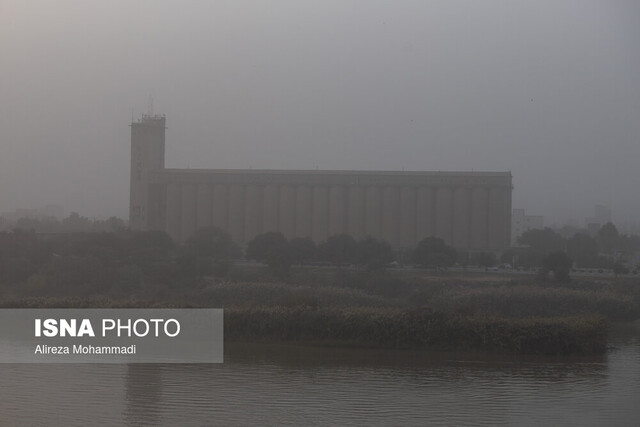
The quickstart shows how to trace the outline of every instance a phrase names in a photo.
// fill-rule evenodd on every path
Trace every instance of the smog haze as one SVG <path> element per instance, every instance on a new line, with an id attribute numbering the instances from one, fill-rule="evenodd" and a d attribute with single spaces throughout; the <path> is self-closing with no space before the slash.
<path id="1" fill-rule="evenodd" d="M 130 122 L 151 110 L 167 117 L 166 167 L 182 168 L 511 171 L 513 175 L 513 205 L 552 223 L 591 216 L 594 204 L 610 205 L 615 222 L 637 222 L 640 215 L 640 167 L 640 4 L 633 1 L 452 2 L 448 1 L 216 1 L 56 2 L 0 0 L 0 212 L 55 203 L 90 217 L 129 216 Z"/>

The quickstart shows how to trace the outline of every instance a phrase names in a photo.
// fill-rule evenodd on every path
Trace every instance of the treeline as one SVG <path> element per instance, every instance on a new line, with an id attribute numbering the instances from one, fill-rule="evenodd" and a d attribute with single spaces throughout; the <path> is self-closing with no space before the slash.
<path id="1" fill-rule="evenodd" d="M 265 263 L 274 277 L 281 279 L 288 277 L 291 266 L 308 264 L 342 266 L 354 266 L 363 270 L 374 271 L 401 264 L 441 269 L 454 265 L 478 265 L 488 267 L 496 265 L 499 258 L 489 252 L 469 253 L 455 250 L 436 237 L 427 237 L 410 250 L 394 251 L 388 242 L 369 236 L 358 239 L 345 234 L 334 235 L 316 245 L 310 238 L 286 239 L 280 232 L 269 232 L 258 235 L 248 244 L 244 253 L 227 233 L 215 228 L 202 228 L 179 246 L 166 233 L 157 231 L 135 232 L 126 229 L 119 219 L 110 219 L 93 225 L 110 227 L 112 231 L 61 233 L 42 233 L 17 229 L 0 233 L 0 290 L 41 295 L 129 294 L 143 291 L 195 286 L 200 278 L 207 276 L 228 277 L 234 261 L 243 258 Z M 552 273 L 556 281 L 567 282 L 572 267 L 612 269 L 616 275 L 628 271 L 623 263 L 640 249 L 640 239 L 636 236 L 621 236 L 612 224 L 606 224 L 595 237 L 579 234 L 567 239 L 550 229 L 528 231 L 518 240 L 524 247 L 508 250 L 502 256 L 501 261 L 515 266 L 537 268 L 541 279 Z M 73 213 L 65 223 L 69 226 L 89 223 Z"/>
<path id="2" fill-rule="evenodd" d="M 230 261 L 241 257 L 266 264 L 273 275 L 279 278 L 286 278 L 292 265 L 309 265 L 354 266 L 368 270 L 383 270 L 389 266 L 396 265 L 398 260 L 436 269 L 453 265 L 458 260 L 458 252 L 453 248 L 445 244 L 442 239 L 431 237 L 425 238 L 412 250 L 400 253 L 393 250 L 390 244 L 384 240 L 368 236 L 358 239 L 346 234 L 336 234 L 317 244 L 309 237 L 288 239 L 280 232 L 267 232 L 258 235 L 249 242 L 244 254 L 231 239 L 228 234 L 216 228 L 208 227 L 199 230 L 185 241 L 179 256 L 183 265 L 190 265 L 190 270 L 201 276 L 208 275 L 220 276 L 225 274 L 230 266 Z"/>
<path id="3" fill-rule="evenodd" d="M 177 256 L 178 248 L 166 233 L 159 232 L 131 232 L 127 231 L 57 234 L 46 236 L 30 231 L 16 229 L 10 232 L 0 232 L 0 289 L 5 297 L 15 295 L 64 296 L 107 295 L 120 296 L 137 292 L 146 286 L 154 288 L 175 286 L 184 282 Z"/>
<path id="4" fill-rule="evenodd" d="M 19 230 L 0 233 L 0 307 L 139 307 L 156 306 L 179 307 L 225 307 L 225 337 L 238 340 L 274 340 L 324 342 L 332 344 L 443 349 L 470 349 L 532 353 L 565 353 L 603 351 L 606 341 L 606 320 L 631 320 L 639 318 L 638 280 L 627 279 L 614 283 L 539 283 L 530 277 L 521 279 L 532 283 L 469 281 L 452 276 L 406 275 L 386 273 L 379 268 L 397 256 L 385 242 L 370 238 L 355 239 L 344 235 L 333 236 L 317 245 L 307 239 L 286 239 L 279 233 L 266 233 L 255 238 L 243 252 L 226 233 L 214 228 L 200 229 L 180 246 L 165 233 L 127 231 L 45 235 Z M 233 268 L 233 262 L 242 257 L 264 261 L 275 276 L 287 272 L 280 271 L 283 253 L 287 264 L 317 262 L 339 265 L 345 262 L 361 267 L 345 269 L 295 269 L 286 281 L 261 280 L 266 270 L 262 267 Z M 439 239 L 426 238 L 410 254 L 413 261 L 432 266 L 455 262 L 462 256 Z M 225 277 L 221 281 L 204 276 Z M 274 257 L 277 261 L 275 267 L 269 264 Z"/>
<path id="5" fill-rule="evenodd" d="M 243 252 L 227 233 L 217 228 L 209 227 L 198 230 L 181 245 L 175 243 L 166 233 L 158 231 L 133 232 L 124 228 L 114 231 L 63 233 L 42 233 L 17 229 L 0 232 L 0 290 L 15 292 L 20 295 L 126 295 L 142 291 L 195 286 L 199 279 L 207 276 L 227 277 L 235 261 L 243 258 L 264 263 L 275 278 L 282 279 L 288 276 L 291 266 L 308 264 L 342 266 L 354 266 L 367 271 L 383 270 L 398 260 L 414 263 L 427 267 L 442 268 L 456 263 L 458 253 L 438 238 L 429 237 L 420 242 L 414 250 L 396 253 L 388 242 L 368 236 L 357 240 L 351 236 L 343 234 L 332 236 L 317 245 L 309 238 L 296 238 L 288 240 L 279 232 L 269 232 L 256 236 Z"/>
<path id="6" fill-rule="evenodd" d="M 48 217 L 38 218 L 23 217 L 14 222 L 9 222 L 0 216 L 0 228 L 7 230 L 13 229 L 28 230 L 38 233 L 58 233 L 81 232 L 124 231 L 127 227 L 125 222 L 120 218 L 113 216 L 105 220 L 93 219 L 79 215 L 77 212 L 72 212 L 70 215 L 60 220 L 52 216 Z"/>
<path id="7" fill-rule="evenodd" d="M 18 295 L 62 296 L 104 295 L 121 296 L 165 289 L 194 287 L 203 276 L 224 277 L 228 275 L 234 261 L 245 255 L 226 233 L 216 228 L 205 228 L 199 230 L 181 245 L 176 244 L 166 233 L 158 231 L 134 232 L 127 230 L 114 231 L 43 234 L 19 229 L 0 232 L 0 292 Z M 247 251 L 247 257 L 267 261 L 274 274 L 279 277 L 286 275 L 290 266 L 316 259 L 337 263 L 352 262 L 355 255 L 362 262 L 386 263 L 394 259 L 390 246 L 374 239 L 364 239 L 358 243 L 345 236 L 335 237 L 318 246 L 308 239 L 295 239 L 288 241 L 279 233 L 267 233 L 254 239 Z"/>
<path id="8" fill-rule="evenodd" d="M 513 263 L 521 267 L 527 268 L 543 266 L 551 253 L 558 257 L 565 256 L 571 268 L 611 269 L 615 274 L 628 273 L 630 268 L 635 269 L 638 255 L 640 251 L 640 237 L 636 235 L 621 235 L 613 223 L 607 223 L 601 227 L 594 237 L 584 232 L 578 232 L 567 238 L 549 228 L 529 230 L 521 235 L 518 239 L 518 243 L 524 247 L 513 248 L 504 252 L 501 257 L 501 261 L 507 263 Z"/>

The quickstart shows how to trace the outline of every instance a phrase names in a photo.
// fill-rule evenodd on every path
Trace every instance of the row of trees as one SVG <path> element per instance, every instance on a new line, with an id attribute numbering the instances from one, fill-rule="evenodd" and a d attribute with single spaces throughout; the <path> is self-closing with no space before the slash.
<path id="1" fill-rule="evenodd" d="M 159 286 L 172 286 L 183 283 L 184 274 L 177 260 L 178 248 L 165 232 L 107 232 L 75 233 L 43 236 L 31 231 L 17 229 L 10 232 L 0 232 L 0 285 L 6 289 L 13 289 L 44 296 L 54 294 L 74 295 L 103 294 L 113 290 L 127 294 L 146 285 Z"/>
<path id="2" fill-rule="evenodd" d="M 336 266 L 354 265 L 371 270 L 383 269 L 396 260 L 396 254 L 387 241 L 368 236 L 358 239 L 346 234 L 337 234 L 318 244 L 308 237 L 287 240 L 281 232 L 266 232 L 257 236 L 249 242 L 244 254 L 245 258 L 267 264 L 273 273 L 280 277 L 286 276 L 292 265 L 302 265 L 312 263 L 324 263 Z M 222 273 L 232 259 L 240 257 L 241 251 L 231 240 L 228 234 L 216 228 L 204 228 L 199 230 L 185 242 L 181 255 L 185 263 L 191 263 L 199 274 Z M 420 242 L 409 256 L 413 262 L 428 267 L 441 268 L 453 265 L 458 257 L 457 251 L 444 243 L 442 239 L 430 237 Z"/>
<path id="3" fill-rule="evenodd" d="M 325 263 L 338 266 L 353 265 L 372 270 L 384 268 L 395 260 L 437 269 L 445 268 L 454 264 L 490 266 L 496 265 L 498 261 L 494 253 L 466 253 L 457 251 L 436 237 L 424 238 L 412 251 L 394 252 L 388 242 L 371 237 L 357 239 L 345 234 L 331 236 L 326 241 L 316 244 L 309 238 L 296 238 L 288 240 L 279 232 L 264 233 L 254 238 L 248 245 L 244 253 L 232 240 L 228 234 L 216 228 L 205 228 L 199 230 L 182 245 L 178 245 L 164 232 L 132 232 L 122 228 L 118 231 L 43 235 L 17 229 L 11 232 L 0 232 L 0 284 L 28 283 L 35 289 L 51 286 L 82 289 L 106 289 L 114 286 L 131 290 L 142 284 L 160 284 L 171 286 L 194 282 L 195 278 L 209 275 L 226 276 L 233 260 L 244 257 L 266 263 L 276 276 L 283 277 L 287 275 L 291 266 L 312 263 Z M 637 236 L 620 236 L 613 225 L 605 225 L 596 237 L 579 234 L 567 239 L 549 229 L 528 231 L 521 238 L 522 248 L 506 251 L 500 261 L 510 263 L 515 259 L 520 266 L 538 268 L 544 277 L 551 271 L 556 279 L 567 280 L 572 266 L 583 267 L 612 268 L 616 273 L 616 261 L 640 247 Z"/>
<path id="4" fill-rule="evenodd" d="M 563 252 L 572 260 L 575 267 L 584 268 L 613 269 L 616 264 L 621 264 L 631 259 L 636 253 L 640 252 L 640 237 L 633 235 L 620 235 L 612 223 L 604 224 L 595 236 L 591 236 L 585 233 L 575 233 L 572 237 L 566 238 L 550 228 L 528 230 L 518 238 L 518 243 L 524 247 L 511 249 L 502 254 L 502 261 L 511 263 L 515 259 L 518 265 L 525 267 L 537 267 L 542 265 L 545 257 L 554 252 Z"/>
<path id="5" fill-rule="evenodd" d="M 32 230 L 38 233 L 57 233 L 80 232 L 113 232 L 124 231 L 127 227 L 125 221 L 117 217 L 113 216 L 105 220 L 93 219 L 79 215 L 77 212 L 72 212 L 70 215 L 60 220 L 54 217 L 35 218 L 25 217 L 21 218 L 14 222 L 0 221 L 0 228 L 9 229 Z"/>
<path id="6" fill-rule="evenodd" d="M 162 283 L 167 285 L 187 279 L 211 275 L 225 277 L 234 259 L 244 258 L 266 263 L 277 277 L 287 276 L 291 266 L 312 263 L 324 263 L 338 266 L 353 265 L 370 270 L 383 269 L 395 260 L 397 255 L 386 241 L 367 236 L 357 240 L 347 234 L 333 235 L 318 245 L 309 238 L 295 238 L 288 241 L 280 232 L 269 232 L 256 236 L 248 245 L 244 254 L 225 231 L 215 228 L 204 228 L 197 231 L 181 245 L 177 245 L 166 233 L 157 231 L 141 232 L 128 231 L 55 234 L 50 235 L 16 229 L 10 232 L 0 232 L 0 284 L 15 284 L 27 282 L 52 283 L 64 288 L 86 285 L 90 288 L 105 288 L 113 284 L 121 284 L 125 287 L 143 283 Z M 426 238 L 411 253 L 414 262 L 425 266 L 439 268 L 451 265 L 456 262 L 457 252 L 438 238 Z"/>
<path id="7" fill-rule="evenodd" d="M 335 265 L 346 265 L 353 264 L 372 269 L 380 269 L 389 263 L 395 261 L 395 255 L 388 242 L 368 236 L 356 241 L 352 236 L 344 234 L 334 235 L 317 245 L 309 238 L 295 238 L 288 240 L 279 232 L 268 232 L 256 236 L 248 245 L 246 252 L 246 258 L 266 263 L 277 275 L 282 276 L 287 274 L 289 269 L 292 264 L 302 265 L 311 262 L 326 262 Z"/>

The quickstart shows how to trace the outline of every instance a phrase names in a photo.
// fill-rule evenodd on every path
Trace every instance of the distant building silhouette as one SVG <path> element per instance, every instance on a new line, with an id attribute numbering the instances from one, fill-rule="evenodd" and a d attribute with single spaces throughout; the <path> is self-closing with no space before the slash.
<path id="1" fill-rule="evenodd" d="M 611 210 L 609 207 L 602 205 L 594 205 L 594 216 L 585 219 L 586 225 L 588 229 L 595 229 L 596 231 L 603 225 L 611 221 L 612 216 L 611 214 Z"/>
<path id="2" fill-rule="evenodd" d="M 0 215 L 10 222 L 15 222 L 23 218 L 35 219 L 40 220 L 50 218 L 54 218 L 58 220 L 62 219 L 64 212 L 63 207 L 58 205 L 47 205 L 43 207 L 30 209 L 20 209 L 10 212 L 4 212 Z"/>
<path id="3" fill-rule="evenodd" d="M 427 236 L 441 237 L 448 245 L 467 250 L 502 250 L 510 245 L 512 177 L 510 172 L 415 172 L 290 170 L 165 169 L 164 165 L 165 143 L 165 117 L 146 115 L 131 125 L 131 160 L 130 225 L 133 230 L 164 230 L 177 241 L 183 241 L 201 227 L 216 226 L 228 232 L 236 243 L 244 245 L 258 234 L 269 231 L 280 231 L 288 238 L 309 236 L 318 243 L 333 234 L 346 233 L 357 238 L 366 235 L 384 239 L 396 248 L 411 248 Z"/>
<path id="4" fill-rule="evenodd" d="M 537 215 L 525 215 L 525 209 L 512 209 L 511 229 L 512 245 L 516 243 L 518 237 L 519 237 L 525 232 L 532 229 L 542 229 L 544 226 L 544 217 Z"/>

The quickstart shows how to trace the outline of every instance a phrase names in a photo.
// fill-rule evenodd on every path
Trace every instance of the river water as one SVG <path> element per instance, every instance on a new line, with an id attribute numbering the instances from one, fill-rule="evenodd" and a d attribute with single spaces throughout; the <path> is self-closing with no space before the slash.
<path id="1" fill-rule="evenodd" d="M 603 356 L 561 358 L 513 357 L 467 353 L 443 353 L 383 350 L 320 348 L 303 346 L 231 343 L 226 346 L 224 365 L 44 365 L 0 364 L 0 425 L 128 425 L 132 426 L 269 425 L 511 425 L 640 426 L 640 326 L 636 324 L 617 328 L 611 335 L 611 349 Z"/>

